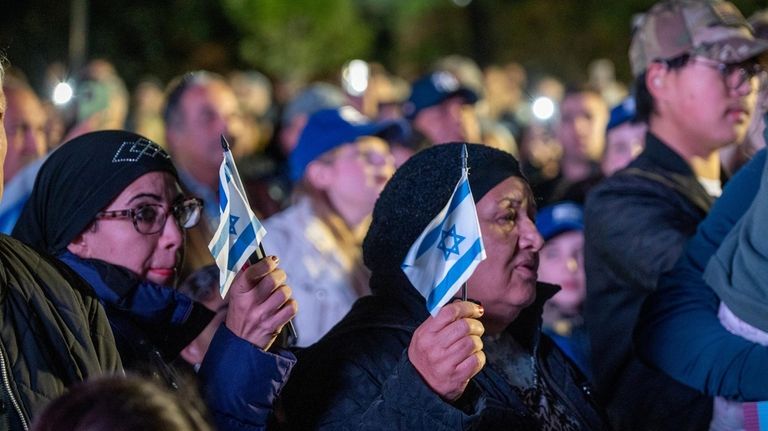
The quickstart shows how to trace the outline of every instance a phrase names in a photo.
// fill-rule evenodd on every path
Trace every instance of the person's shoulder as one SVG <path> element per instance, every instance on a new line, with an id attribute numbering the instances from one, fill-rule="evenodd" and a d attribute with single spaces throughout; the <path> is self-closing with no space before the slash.
<path id="1" fill-rule="evenodd" d="M 588 207 L 607 199 L 617 199 L 628 198 L 635 194 L 647 195 L 650 194 L 666 195 L 674 192 L 674 188 L 669 185 L 671 181 L 667 176 L 663 170 L 641 163 L 633 163 L 596 184 L 588 193 L 585 205 Z"/>
<path id="2" fill-rule="evenodd" d="M 33 265 L 41 261 L 41 256 L 30 247 L 18 240 L 10 236 L 4 234 L 0 234 L 0 261 L 5 263 L 1 266 L 9 265 L 13 266 L 12 262 L 26 262 L 27 265 Z"/>

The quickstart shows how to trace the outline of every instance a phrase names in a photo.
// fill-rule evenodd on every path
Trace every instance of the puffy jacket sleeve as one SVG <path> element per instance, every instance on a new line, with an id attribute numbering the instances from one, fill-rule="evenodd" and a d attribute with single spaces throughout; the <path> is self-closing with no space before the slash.
<path id="1" fill-rule="evenodd" d="M 272 416 L 276 399 L 287 379 L 291 369 L 295 363 L 295 357 L 289 352 L 281 350 L 275 353 L 264 351 L 245 340 L 238 337 L 222 324 L 214 336 L 200 369 L 199 376 L 205 401 L 213 416 L 218 430 L 261 430 L 266 428 Z"/>
<path id="2" fill-rule="evenodd" d="M 768 400 L 768 348 L 748 341 L 727 331 L 720 323 L 718 317 L 719 298 L 703 281 L 702 276 L 708 262 L 728 233 L 749 207 L 759 187 L 762 172 L 766 159 L 766 151 L 762 150 L 732 178 L 704 221 L 699 225 L 697 233 L 687 244 L 685 252 L 672 270 L 661 278 L 658 290 L 646 300 L 635 334 L 636 347 L 642 359 L 659 368 L 680 382 L 709 394 L 745 401 Z"/>

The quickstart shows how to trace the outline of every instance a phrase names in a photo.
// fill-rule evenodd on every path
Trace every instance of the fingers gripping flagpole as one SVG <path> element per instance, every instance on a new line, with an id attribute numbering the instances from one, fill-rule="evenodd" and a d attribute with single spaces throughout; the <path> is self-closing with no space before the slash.
<path id="1" fill-rule="evenodd" d="M 219 189 L 220 221 L 216 233 L 208 246 L 221 272 L 220 281 L 221 296 L 225 296 L 235 276 L 246 263 L 254 264 L 267 256 L 261 243 L 266 231 L 252 211 L 226 139 L 222 134 L 221 141 L 223 153 L 223 159 L 219 177 Z M 287 346 L 294 344 L 297 339 L 297 334 L 292 321 L 288 321 L 285 326 L 287 333 L 283 344 Z"/>

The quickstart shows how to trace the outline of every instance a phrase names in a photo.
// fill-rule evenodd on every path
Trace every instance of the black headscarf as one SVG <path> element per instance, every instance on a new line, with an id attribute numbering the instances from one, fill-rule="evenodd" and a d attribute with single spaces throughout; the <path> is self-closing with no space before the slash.
<path id="1" fill-rule="evenodd" d="M 125 131 L 111 130 L 88 133 L 75 138 L 62 145 L 50 155 L 38 173 L 33 191 L 22 212 L 13 232 L 13 236 L 39 250 L 55 255 L 64 250 L 70 242 L 86 229 L 98 213 L 109 205 L 125 188 L 138 178 L 149 172 L 162 171 L 170 173 L 178 180 L 178 175 L 167 153 L 155 143 L 140 135 Z"/>
<path id="2" fill-rule="evenodd" d="M 391 275 L 396 276 L 401 274 L 400 267 L 410 247 L 430 222 L 447 203 L 461 175 L 463 143 L 449 143 L 431 147 L 416 154 L 400 167 L 385 187 L 375 205 L 370 226 L 363 244 L 363 255 L 366 266 L 379 276 Z M 518 177 L 525 180 L 517 160 L 509 153 L 483 145 L 467 144 L 468 153 L 469 181 L 474 200 L 478 202 L 487 192 L 509 177 Z M 374 291 L 377 287 L 372 283 L 371 287 Z"/>

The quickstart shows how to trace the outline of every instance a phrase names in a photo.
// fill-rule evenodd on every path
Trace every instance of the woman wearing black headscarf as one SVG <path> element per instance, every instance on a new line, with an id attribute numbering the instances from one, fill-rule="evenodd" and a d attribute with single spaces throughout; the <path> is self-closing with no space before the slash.
<path id="1" fill-rule="evenodd" d="M 373 295 L 359 299 L 347 316 L 318 343 L 299 353 L 299 361 L 282 396 L 290 429 L 345 429 L 368 430 L 401 429 L 462 430 L 538 429 L 545 430 L 598 430 L 607 428 L 601 412 L 593 403 L 585 378 L 540 329 L 542 305 L 558 289 L 535 282 L 539 250 L 544 243 L 533 222 L 534 206 L 532 194 L 513 156 L 490 147 L 468 144 L 469 178 L 487 258 L 479 264 L 467 283 L 469 296 L 482 306 L 465 301 L 450 302 L 434 317 L 429 316 L 425 301 L 400 268 L 411 246 L 448 201 L 461 175 L 461 143 L 437 145 L 418 153 L 398 169 L 381 194 L 375 206 L 372 222 L 363 246 L 364 261 L 372 273 L 370 285 Z"/>
<path id="2" fill-rule="evenodd" d="M 175 169 L 167 153 L 156 144 L 136 134 L 122 131 L 101 131 L 82 135 L 63 145 L 48 158 L 39 172 L 33 192 L 14 230 L 14 236 L 35 248 L 57 257 L 90 284 L 106 310 L 124 365 L 160 375 L 172 386 L 177 384 L 174 369 L 166 364 L 210 322 L 213 313 L 172 288 L 183 250 L 183 229 L 194 226 L 200 217 L 201 201 L 182 196 Z M 267 352 L 280 329 L 295 313 L 295 305 L 291 299 L 284 272 L 276 267 L 276 258 L 263 260 L 243 271 L 230 289 L 227 317 L 214 336 L 199 373 L 209 407 L 222 429 L 239 426 L 263 428 L 270 415 L 272 403 L 295 360 L 286 352 Z"/>

